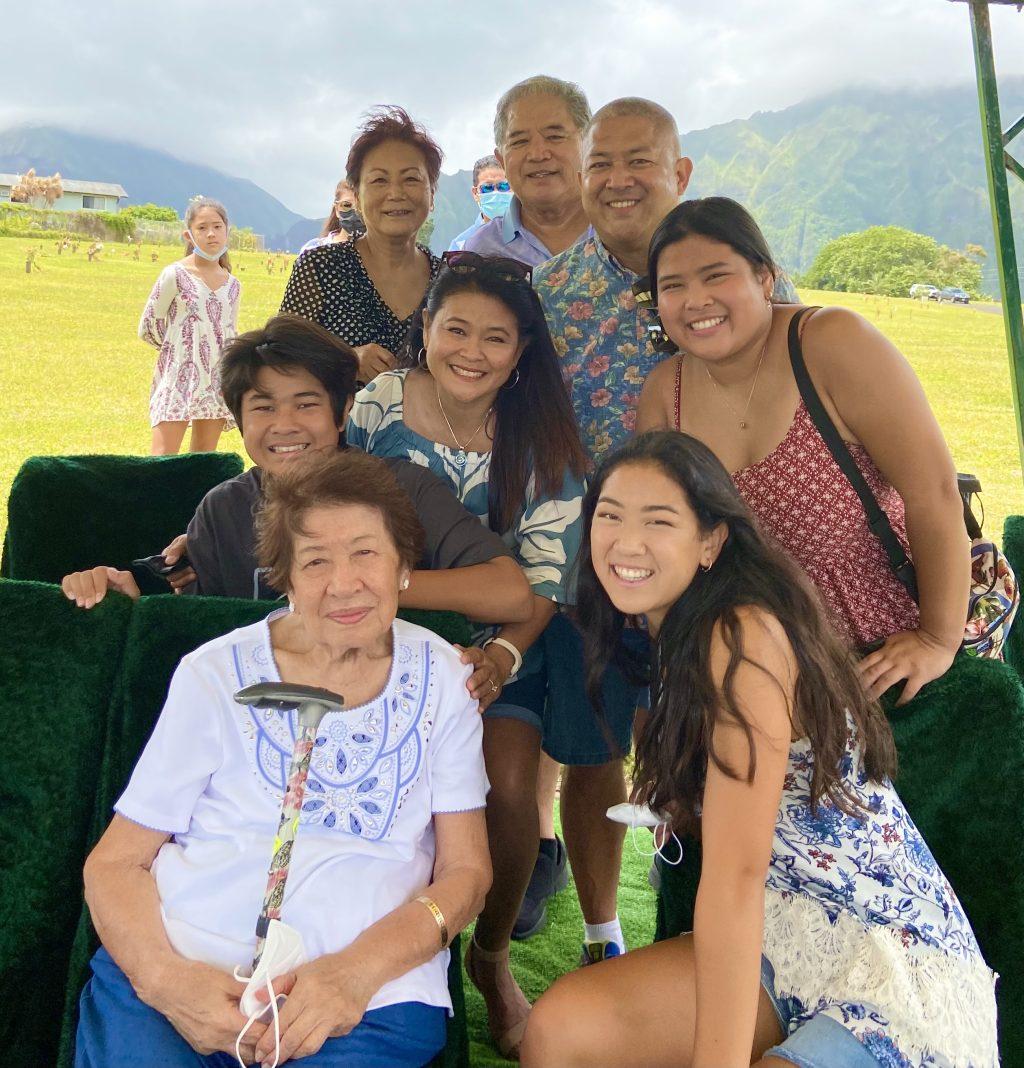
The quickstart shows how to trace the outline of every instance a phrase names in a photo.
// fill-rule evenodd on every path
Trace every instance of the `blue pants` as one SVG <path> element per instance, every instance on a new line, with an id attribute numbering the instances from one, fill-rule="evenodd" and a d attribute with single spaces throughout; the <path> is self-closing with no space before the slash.
<path id="1" fill-rule="evenodd" d="M 144 1004 L 137 996 L 128 979 L 102 946 L 92 960 L 93 976 L 82 992 L 74 1068 L 223 1068 L 238 1067 L 233 1054 L 219 1053 L 204 1056 L 195 1052 L 160 1013 Z M 446 1039 L 446 1009 L 409 1001 L 367 1012 L 359 1024 L 346 1036 L 327 1040 L 318 1053 L 294 1062 L 308 1068 L 423 1068 L 443 1049 Z"/>

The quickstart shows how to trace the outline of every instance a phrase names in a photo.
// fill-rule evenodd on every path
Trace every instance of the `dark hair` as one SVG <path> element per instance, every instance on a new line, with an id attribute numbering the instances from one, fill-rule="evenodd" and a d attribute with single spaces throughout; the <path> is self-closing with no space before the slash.
<path id="1" fill-rule="evenodd" d="M 368 112 L 363 123 L 352 142 L 346 165 L 347 180 L 353 188 L 357 190 L 366 157 L 371 150 L 389 141 L 398 141 L 409 145 L 419 150 L 423 156 L 431 190 L 436 189 L 444 153 L 424 127 L 413 120 L 403 108 L 392 105 L 381 105 Z"/>
<path id="2" fill-rule="evenodd" d="M 346 406 L 355 396 L 358 360 L 352 349 L 342 340 L 319 325 L 297 315 L 283 313 L 273 317 L 261 328 L 238 335 L 226 344 L 220 363 L 221 386 L 224 400 L 240 430 L 243 422 L 242 402 L 246 393 L 256 387 L 256 380 L 261 368 L 269 367 L 285 373 L 297 369 L 305 370 L 323 385 L 328 394 L 336 424 L 341 426 Z"/>
<path id="3" fill-rule="evenodd" d="M 460 268 L 463 258 L 479 265 L 477 269 L 453 271 L 445 265 L 428 290 L 425 308 L 433 319 L 449 297 L 461 292 L 475 292 L 498 299 L 515 317 L 519 333 L 527 342 L 517 366 L 518 377 L 500 388 L 494 405 L 495 423 L 489 482 L 489 526 L 500 534 L 509 529 L 522 509 L 532 470 L 537 494 L 560 495 L 567 470 L 580 478 L 586 472 L 587 460 L 541 304 L 529 281 L 501 268 L 502 259 L 460 253 Z M 424 343 L 422 317 L 416 317 L 400 361 L 407 366 L 416 366 L 416 354 Z"/>
<path id="4" fill-rule="evenodd" d="M 226 238 L 230 232 L 230 225 L 226 209 L 223 204 L 212 198 L 201 196 L 195 196 L 189 201 L 184 214 L 184 225 L 186 230 L 190 230 L 192 223 L 199 211 L 205 208 L 210 208 L 219 214 L 224 224 Z M 230 272 L 231 268 L 229 255 L 226 251 L 218 260 L 219 265 Z M 194 244 L 187 238 L 185 238 L 186 256 L 192 254 L 195 250 Z"/>
<path id="5" fill-rule="evenodd" d="M 752 728 L 736 699 L 733 682 L 743 661 L 768 671 L 745 654 L 740 609 L 750 606 L 776 617 L 789 639 L 798 668 L 791 716 L 798 730 L 808 737 L 814 758 L 810 797 L 814 807 L 825 797 L 849 814 L 856 811 L 856 802 L 843 785 L 841 768 L 847 755 L 847 713 L 863 746 L 865 772 L 876 782 L 895 774 L 896 754 L 891 731 L 879 706 L 869 698 L 859 679 L 852 654 L 832 629 L 809 580 L 797 564 L 764 536 L 722 464 L 710 449 L 693 437 L 674 431 L 652 431 L 637 437 L 606 459 L 591 482 L 583 503 L 584 534 L 579 563 L 578 615 L 584 634 L 588 697 L 603 716 L 600 679 L 612 659 L 635 677 L 639 666 L 620 649 L 625 616 L 615 608 L 595 572 L 590 543 L 594 513 L 607 478 L 626 464 L 653 464 L 681 488 L 704 533 L 724 522 L 729 533 L 712 569 L 699 572 L 668 612 L 653 647 L 649 676 L 652 687 L 651 715 L 637 743 L 634 774 L 640 800 L 659 810 L 672 804 L 693 820 L 700 807 L 709 759 L 725 775 L 752 783 L 756 762 Z M 745 773 L 731 767 L 716 754 L 713 743 L 714 727 L 725 719 L 744 729 L 751 755 Z M 730 655 L 721 688 L 714 681 L 710 666 L 712 639 L 717 633 Z"/>
<path id="6" fill-rule="evenodd" d="M 324 222 L 320 235 L 320 237 L 328 237 L 342 229 L 342 225 L 338 215 L 337 206 L 337 202 L 340 192 L 343 187 L 352 188 L 346 179 L 341 179 L 336 186 L 334 196 L 332 200 L 330 211 Z"/>
<path id="7" fill-rule="evenodd" d="M 682 202 L 669 212 L 656 229 L 650 243 L 648 257 L 648 277 L 652 297 L 657 300 L 657 275 L 659 258 L 666 248 L 692 235 L 698 235 L 726 244 L 749 263 L 755 271 L 768 271 L 774 279 L 779 276 L 779 268 L 759 227 L 751 214 L 739 203 L 727 197 L 706 197 Z"/>
<path id="8" fill-rule="evenodd" d="M 476 161 L 473 167 L 472 176 L 472 184 L 474 188 L 479 184 L 479 177 L 482 170 L 493 168 L 504 170 L 502 165 L 495 155 L 491 154 L 481 158 Z"/>
<path id="9" fill-rule="evenodd" d="M 268 569 L 267 584 L 280 592 L 286 592 L 294 559 L 294 536 L 306 533 L 302 523 L 312 508 L 355 504 L 377 509 L 398 552 L 401 564 L 411 570 L 417 566 L 423 555 L 424 531 L 411 501 L 386 463 L 381 459 L 355 449 L 310 454 L 263 482 L 263 502 L 256 519 L 256 553 L 259 566 Z"/>

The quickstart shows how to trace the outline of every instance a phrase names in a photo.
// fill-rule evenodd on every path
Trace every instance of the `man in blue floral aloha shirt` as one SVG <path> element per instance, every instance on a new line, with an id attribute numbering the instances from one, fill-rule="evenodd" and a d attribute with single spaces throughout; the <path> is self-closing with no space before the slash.
<path id="1" fill-rule="evenodd" d="M 670 113 L 653 102 L 637 98 L 624 98 L 607 104 L 596 113 L 584 136 L 582 171 L 583 205 L 595 233 L 533 270 L 533 277 L 572 398 L 585 447 L 595 462 L 633 434 L 640 391 L 647 374 L 665 355 L 656 352 L 647 334 L 653 313 L 638 306 L 631 287 L 646 270 L 647 251 L 654 231 L 685 191 L 693 165 L 681 153 L 677 128 Z M 788 280 L 780 279 L 773 299 L 790 303 L 798 298 Z"/>
<path id="2" fill-rule="evenodd" d="M 533 270 L 533 282 L 541 300 L 572 399 L 584 446 L 595 463 L 633 434 L 640 392 L 647 374 L 665 355 L 656 351 L 647 332 L 654 315 L 636 302 L 632 286 L 646 271 L 647 251 L 655 229 L 682 198 L 693 166 L 682 154 L 676 124 L 670 113 L 652 101 L 625 97 L 599 109 L 583 135 L 582 199 L 593 233 Z M 626 949 L 618 922 L 616 898 L 624 828 L 604 817 L 608 808 L 626 799 L 622 759 L 601 741 L 583 685 L 582 646 L 573 625 L 560 612 L 545 631 L 551 728 L 545 733 L 545 751 L 566 766 L 562 792 L 563 826 L 586 924 L 583 963 L 614 956 Z M 605 698 L 605 722 L 621 753 L 629 750 L 637 703 L 645 697 L 619 683 L 613 699 Z M 788 293 L 776 289 L 775 298 L 784 302 L 797 299 L 790 285 Z M 644 634 L 633 631 L 626 636 L 642 647 Z"/>

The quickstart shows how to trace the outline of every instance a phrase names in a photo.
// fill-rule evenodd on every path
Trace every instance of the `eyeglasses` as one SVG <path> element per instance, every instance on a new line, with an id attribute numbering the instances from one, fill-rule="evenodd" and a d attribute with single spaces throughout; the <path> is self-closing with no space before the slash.
<path id="1" fill-rule="evenodd" d="M 492 193 L 496 191 L 501 192 L 511 192 L 510 183 L 506 180 L 495 182 L 484 182 L 478 186 L 478 193 L 483 194 Z"/>
<path id="2" fill-rule="evenodd" d="M 477 253 L 459 250 L 450 250 L 443 253 L 441 258 L 447 268 L 458 274 L 467 274 L 476 272 L 487 273 L 503 281 L 522 282 L 532 287 L 532 269 L 520 261 L 505 257 L 483 256 Z"/>

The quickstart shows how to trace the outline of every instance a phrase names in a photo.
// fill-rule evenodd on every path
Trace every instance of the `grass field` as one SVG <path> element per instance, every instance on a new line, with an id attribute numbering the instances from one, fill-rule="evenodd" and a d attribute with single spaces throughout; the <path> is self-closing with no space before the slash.
<path id="1" fill-rule="evenodd" d="M 166 246 L 147 247 L 138 263 L 131 258 L 131 246 L 107 244 L 100 260 L 87 263 L 82 242 L 77 254 L 56 255 L 53 241 L 39 242 L 41 270 L 25 274 L 25 251 L 33 242 L 20 238 L 0 238 L 0 488 L 0 529 L 6 525 L 6 490 L 23 459 L 34 454 L 145 453 L 149 449 L 148 396 L 156 352 L 136 338 L 136 325 L 154 279 L 161 267 L 179 256 L 178 249 Z M 844 304 L 866 315 L 906 354 L 923 383 L 960 470 L 978 474 L 983 484 L 987 533 L 999 535 L 1005 515 L 1024 513 L 1024 494 L 1010 398 L 1008 364 L 1001 317 L 978 309 L 858 295 L 803 292 L 806 302 Z M 240 329 L 258 325 L 278 309 L 291 257 L 276 258 L 274 274 L 266 271 L 266 255 L 239 252 L 233 259 L 243 288 Z M 221 438 L 221 449 L 241 451 L 240 435 L 236 431 Z M 149 261 L 151 251 L 158 252 L 158 263 Z"/>
<path id="2" fill-rule="evenodd" d="M 156 352 L 136 338 L 136 325 L 157 272 L 180 254 L 178 249 L 157 246 L 158 263 L 150 262 L 150 247 L 136 263 L 130 246 L 107 244 L 100 260 L 88 264 L 82 243 L 77 254 L 56 255 L 53 241 L 39 242 L 41 270 L 25 274 L 25 254 L 33 241 L 0 237 L 0 529 L 5 528 L 7 490 L 23 459 L 36 454 L 145 453 L 149 448 L 148 395 Z M 978 474 L 984 488 L 987 533 L 1000 535 L 1005 514 L 1024 514 L 1024 489 L 1016 444 L 1002 317 L 981 310 L 854 295 L 803 292 L 806 302 L 844 304 L 869 317 L 907 356 L 921 378 L 960 470 Z M 513 947 L 513 961 L 526 993 L 535 998 L 555 975 L 575 965 L 582 926 L 576 897 L 571 889 L 554 900 L 549 929 L 527 944 Z M 291 257 L 276 258 L 274 272 L 268 275 L 265 255 L 241 253 L 232 257 L 243 288 L 240 329 L 254 328 L 277 310 L 284 288 Z M 647 864 L 627 844 L 620 898 L 627 937 L 634 946 L 651 941 L 655 898 L 646 884 Z M 474 1065 L 502 1064 L 487 1046 L 482 1004 L 472 989 L 467 989 Z M 221 449 L 242 452 L 238 431 L 221 438 Z"/>

